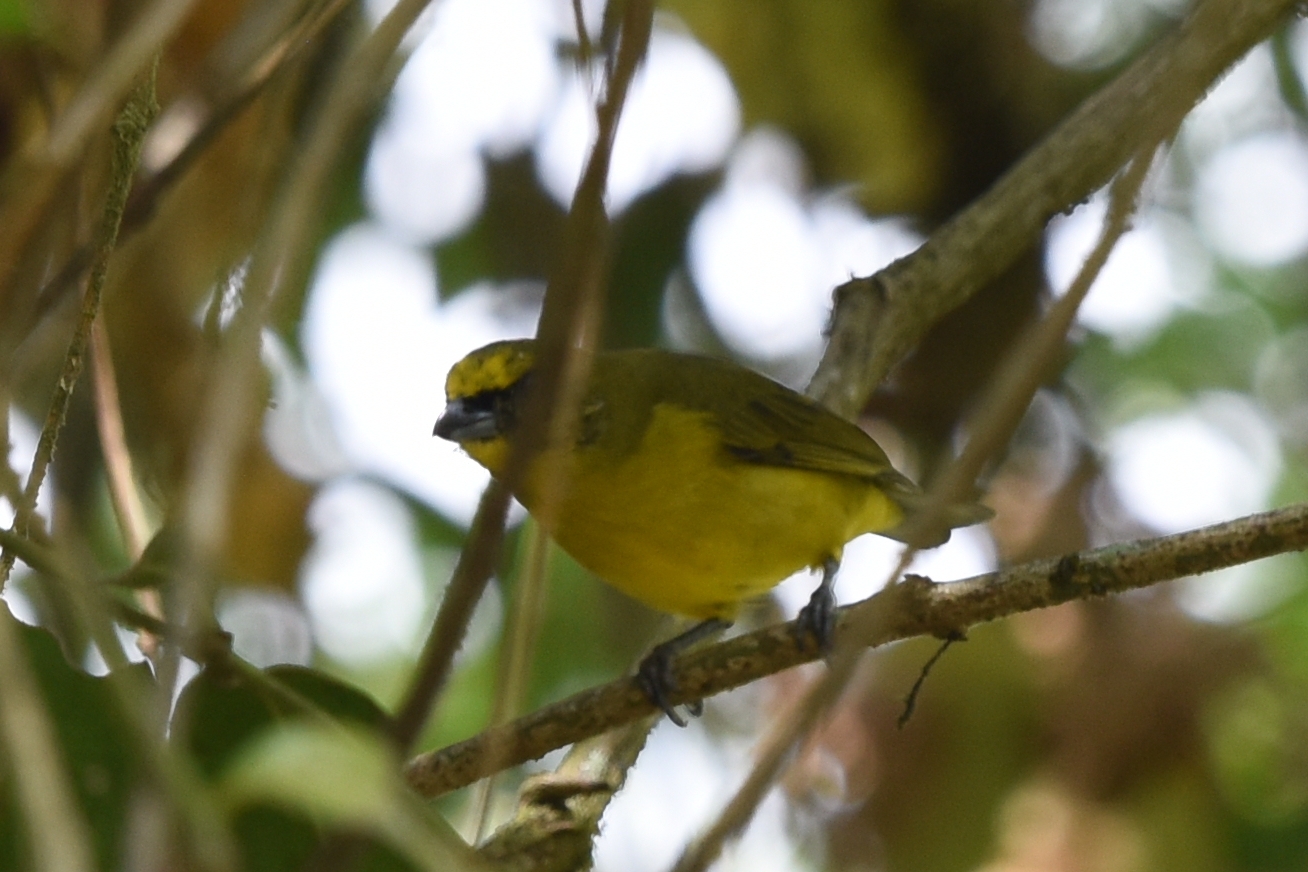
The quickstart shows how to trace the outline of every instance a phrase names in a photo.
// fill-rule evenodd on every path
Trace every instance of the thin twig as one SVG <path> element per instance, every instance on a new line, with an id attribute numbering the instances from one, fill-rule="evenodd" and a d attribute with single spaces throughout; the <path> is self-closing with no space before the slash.
<path id="1" fill-rule="evenodd" d="M 97 238 L 96 256 L 92 265 L 78 320 L 67 349 L 63 365 L 39 439 L 29 476 L 19 505 L 15 506 L 14 530 L 20 535 L 28 534 L 38 495 L 53 457 L 59 435 L 64 423 L 73 392 L 83 368 L 92 326 L 97 316 L 110 258 L 115 248 L 118 231 L 146 132 L 158 109 L 154 91 L 154 68 L 131 96 L 116 120 L 110 188 L 107 194 Z M 0 558 L 0 589 L 7 580 L 14 561 L 13 556 L 5 552 Z"/>
<path id="2" fill-rule="evenodd" d="M 135 478 L 130 452 L 127 446 L 110 341 L 103 319 L 97 319 L 93 325 L 91 337 L 92 385 L 98 434 L 111 502 L 129 559 L 134 563 L 139 560 L 150 538 L 149 523 Z M 143 589 L 135 592 L 136 600 L 146 613 L 160 619 L 164 616 L 158 590 Z M 152 658 L 157 654 L 158 641 L 152 634 L 142 631 L 138 636 L 137 646 L 146 656 Z"/>
<path id="3" fill-rule="evenodd" d="M 362 117 L 385 92 L 387 68 L 403 38 L 430 0 L 400 0 L 367 37 L 352 47 L 334 70 L 332 80 L 324 89 L 324 100 L 308 120 L 305 144 L 287 178 L 252 255 L 243 290 L 243 304 L 224 337 L 224 345 L 201 410 L 179 510 L 181 536 L 178 581 L 170 591 L 183 622 L 190 625 L 210 621 L 212 568 L 226 535 L 231 483 L 241 445 L 245 445 L 258 405 L 253 387 L 258 370 L 261 333 L 275 304 L 306 263 L 314 234 L 321 225 L 321 204 L 330 175 Z M 160 662 L 160 692 L 166 699 L 176 678 L 178 660 L 175 650 L 169 648 Z"/>
<path id="4" fill-rule="evenodd" d="M 35 542 L 32 538 L 22 536 L 11 530 L 0 529 L 0 547 L 7 551 L 36 571 L 57 578 L 62 570 L 58 569 L 56 553 L 46 545 Z"/>
<path id="5" fill-rule="evenodd" d="M 131 562 L 139 559 L 151 536 L 143 502 L 136 484 L 131 455 L 127 445 L 109 337 L 101 319 L 93 324 L 91 339 L 92 381 L 97 428 L 112 506 Z"/>
<path id="6" fill-rule="evenodd" d="M 652 24 L 652 1 L 634 0 L 626 4 L 616 61 L 607 80 L 604 97 L 596 109 L 598 133 L 580 179 L 564 229 L 559 260 L 549 280 L 537 333 L 536 362 L 522 417 L 524 423 L 511 448 L 505 473 L 490 489 L 516 490 L 534 456 L 552 446 L 569 444 L 577 425 L 581 398 L 587 380 L 595 334 L 602 320 L 603 290 L 608 268 L 611 225 L 603 202 L 617 127 L 631 82 L 647 48 Z M 418 678 L 401 707 L 394 733 L 398 746 L 407 753 L 424 724 L 437 693 L 443 685 L 466 624 L 458 624 L 451 639 L 429 642 L 419 667 Z M 445 596 L 477 601 L 487 580 L 495 554 L 480 554 L 497 533 L 487 530 L 485 540 L 474 531 L 465 544 L 464 554 Z M 555 495 L 561 493 L 562 471 L 557 465 L 546 466 L 540 488 L 542 497 L 534 512 L 537 522 L 549 530 L 556 512 Z M 459 572 L 470 553 L 483 561 L 487 578 Z M 436 652 L 446 652 L 440 661 L 431 658 Z"/>
<path id="7" fill-rule="evenodd" d="M 945 637 L 991 621 L 1076 600 L 1103 597 L 1245 563 L 1283 553 L 1308 550 L 1308 502 L 1173 535 L 1129 542 L 1028 563 L 958 581 L 932 584 L 910 578 L 838 611 L 841 629 L 871 613 L 877 630 L 863 639 L 870 648 L 919 636 Z M 409 784 L 430 798 L 460 788 L 490 774 L 488 748 L 505 747 L 511 755 L 502 765 L 516 765 L 654 713 L 654 708 L 633 678 L 627 677 L 571 696 L 502 727 L 411 760 L 404 769 Z M 688 653 L 675 664 L 673 705 L 709 697 L 816 659 L 812 645 L 800 644 L 796 624 L 792 622 L 772 626 Z"/>
<path id="8" fill-rule="evenodd" d="M 503 644 L 491 713 L 488 726 L 499 726 L 521 714 L 528 687 L 545 606 L 545 584 L 548 565 L 549 541 L 540 524 L 529 524 L 526 534 L 527 554 L 522 570 L 518 573 L 515 593 L 506 617 Z M 473 844 L 480 843 L 485 836 L 496 780 L 493 776 L 479 783 L 471 807 L 475 822 Z"/>
<path id="9" fill-rule="evenodd" d="M 572 0 L 571 4 L 574 22 L 574 27 L 578 42 L 578 55 L 577 59 L 578 65 L 584 69 L 590 65 L 594 56 L 594 50 L 586 26 L 582 0 Z"/>
<path id="10" fill-rule="evenodd" d="M 965 640 L 965 636 L 960 635 L 947 637 L 922 667 L 903 703 L 903 709 L 896 723 L 897 728 L 902 729 L 907 725 L 914 713 L 919 695 L 931 671 L 949 648 L 956 642 Z"/>

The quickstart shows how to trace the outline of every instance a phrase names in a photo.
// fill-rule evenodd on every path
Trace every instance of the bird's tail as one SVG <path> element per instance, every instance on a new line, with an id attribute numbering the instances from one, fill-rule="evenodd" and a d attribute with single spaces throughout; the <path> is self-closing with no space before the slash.
<path id="1" fill-rule="evenodd" d="M 978 502 L 953 503 L 934 513 L 935 518 L 928 518 L 926 514 L 928 495 L 907 477 L 892 469 L 877 478 L 877 485 L 904 510 L 905 518 L 899 525 L 880 534 L 919 548 L 933 548 L 949 540 L 951 529 L 969 526 L 986 521 L 994 516 L 994 510 Z"/>

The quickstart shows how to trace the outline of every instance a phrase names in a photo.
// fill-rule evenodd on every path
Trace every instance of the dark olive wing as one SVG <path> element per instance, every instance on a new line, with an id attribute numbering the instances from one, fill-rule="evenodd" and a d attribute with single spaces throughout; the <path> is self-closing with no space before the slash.
<path id="1" fill-rule="evenodd" d="M 749 397 L 741 397 L 723 412 L 720 423 L 724 448 L 733 456 L 748 462 L 849 475 L 865 478 L 878 478 L 891 469 L 890 462 L 882 449 L 856 426 L 814 402 L 781 386 L 767 383 L 767 389 Z"/>
<path id="2" fill-rule="evenodd" d="M 639 445 L 654 409 L 666 403 L 706 414 L 719 434 L 724 452 L 740 462 L 850 476 L 871 481 L 897 502 L 905 506 L 920 499 L 922 490 L 892 467 L 884 451 L 863 430 L 814 401 L 762 375 L 729 362 L 704 357 L 653 350 L 608 351 L 594 371 L 599 394 L 608 396 L 627 395 L 630 401 L 611 405 L 605 437 L 611 447 Z"/>

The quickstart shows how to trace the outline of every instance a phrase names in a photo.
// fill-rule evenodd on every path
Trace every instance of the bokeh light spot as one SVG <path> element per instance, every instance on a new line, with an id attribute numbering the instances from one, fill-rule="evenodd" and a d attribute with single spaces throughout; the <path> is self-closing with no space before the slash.
<path id="1" fill-rule="evenodd" d="M 834 287 L 855 275 L 867 275 L 917 247 L 922 240 L 899 219 L 872 220 L 846 199 L 832 195 L 807 204 L 802 198 L 806 172 L 802 154 L 788 136 L 764 127 L 744 137 L 731 157 L 723 188 L 708 200 L 691 226 L 687 262 L 709 319 L 725 341 L 736 350 L 755 359 L 806 356 L 816 365 Z"/>
<path id="2" fill-rule="evenodd" d="M 728 75 L 718 59 L 687 35 L 659 29 L 652 36 L 646 61 L 634 80 L 617 131 L 606 195 L 609 210 L 617 214 L 636 198 L 676 173 L 704 172 L 721 163 L 739 130 L 740 107 Z M 600 80 L 596 72 L 571 70 L 557 112 L 547 124 L 537 147 L 537 169 L 543 185 L 560 203 L 570 203 L 595 134 L 593 82 Z"/>
<path id="3" fill-rule="evenodd" d="M 1215 249 L 1233 260 L 1260 267 L 1271 267 L 1302 255 L 1308 248 L 1308 149 L 1300 136 L 1291 132 L 1273 132 L 1250 136 L 1220 149 L 1200 172 L 1195 193 L 1195 210 L 1197 222 Z"/>
<path id="4" fill-rule="evenodd" d="M 1147 7 L 1135 0 L 1037 0 L 1030 14 L 1027 34 L 1033 46 L 1047 59 L 1060 66 L 1076 69 L 1098 69 L 1111 65 L 1128 54 L 1141 37 L 1147 22 Z"/>
<path id="5" fill-rule="evenodd" d="M 341 479 L 326 486 L 316 497 L 308 515 L 316 539 L 302 566 L 302 594 L 319 646 L 329 655 L 344 662 L 363 663 L 414 655 L 428 610 L 413 522 L 403 502 L 389 490 L 360 480 Z"/>
<path id="6" fill-rule="evenodd" d="M 339 234 L 326 248 L 310 291 L 303 323 L 303 344 L 311 373 L 329 407 L 343 451 L 357 469 L 378 474 L 462 524 L 469 522 L 487 475 L 451 443 L 432 437 L 433 424 L 444 408 L 444 378 L 450 367 L 470 350 L 498 339 L 532 334 L 539 305 L 539 288 L 528 288 L 516 295 L 511 288 L 472 287 L 447 303 L 438 303 L 433 266 L 426 252 L 401 243 L 370 225 L 357 225 Z"/>
<path id="7" fill-rule="evenodd" d="M 1112 482 L 1127 508 L 1140 520 L 1165 533 L 1178 532 L 1265 509 L 1280 470 L 1280 454 L 1272 428 L 1254 404 L 1241 395 L 1215 392 L 1189 408 L 1174 412 L 1152 414 L 1122 426 L 1111 435 L 1108 443 L 1109 471 Z"/>
<path id="8" fill-rule="evenodd" d="M 1170 318 L 1178 307 L 1191 301 L 1204 274 L 1202 253 L 1187 247 L 1186 256 L 1198 258 L 1199 264 L 1191 264 L 1192 282 L 1182 283 L 1174 273 L 1162 214 L 1147 213 L 1138 217 L 1132 229 L 1120 238 L 1076 315 L 1080 324 L 1111 336 L 1122 345 L 1132 346 L 1149 337 Z M 1050 222 L 1045 257 L 1046 272 L 1055 294 L 1067 292 L 1101 235 L 1107 208 L 1107 197 L 1101 192 L 1070 215 L 1059 216 Z"/>

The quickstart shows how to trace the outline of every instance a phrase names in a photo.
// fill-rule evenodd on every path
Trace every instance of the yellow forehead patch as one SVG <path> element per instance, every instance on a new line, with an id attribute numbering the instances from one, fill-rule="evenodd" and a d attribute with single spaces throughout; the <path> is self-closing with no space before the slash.
<path id="1" fill-rule="evenodd" d="M 472 352 L 453 366 L 446 380 L 446 396 L 450 400 L 473 396 L 480 393 L 508 388 L 522 378 L 534 366 L 534 341 L 529 339 L 503 341 L 492 343 Z"/>

